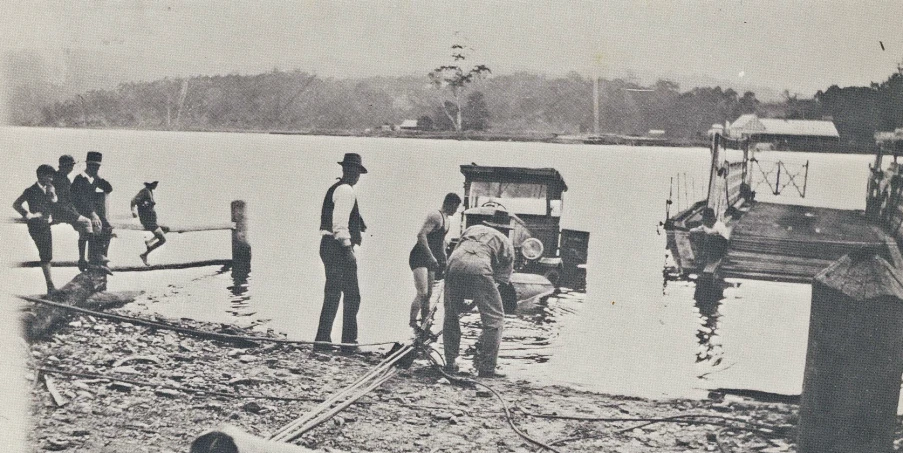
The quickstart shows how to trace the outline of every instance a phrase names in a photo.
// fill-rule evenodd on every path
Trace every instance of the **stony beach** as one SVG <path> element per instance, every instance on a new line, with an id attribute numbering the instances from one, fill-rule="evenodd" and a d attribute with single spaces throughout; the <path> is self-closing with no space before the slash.
<path id="1" fill-rule="evenodd" d="M 199 434 L 227 422 L 257 436 L 266 437 L 359 377 L 381 361 L 389 346 L 364 348 L 356 355 L 312 354 L 310 346 L 259 342 L 257 347 L 240 347 L 180 333 L 87 316 L 75 316 L 50 339 L 29 345 L 28 379 L 31 385 L 33 428 L 29 435 L 31 451 L 122 452 L 184 452 Z M 666 452 L 703 451 L 794 452 L 798 408 L 795 404 L 759 402 L 736 396 L 713 393 L 708 400 L 650 400 L 585 392 L 571 388 L 504 379 L 483 379 L 507 401 L 515 425 L 530 436 L 563 451 Z M 443 377 L 424 358 L 419 360 L 328 422 L 307 433 L 297 443 L 320 451 L 439 452 L 518 452 L 543 450 L 518 436 L 509 425 L 501 402 L 484 388 L 455 385 Z M 186 319 L 167 320 L 155 319 L 194 329 L 245 336 L 279 335 L 222 324 L 206 324 Z M 110 312 L 130 315 L 129 305 Z M 682 415 L 680 420 L 661 420 Z"/>

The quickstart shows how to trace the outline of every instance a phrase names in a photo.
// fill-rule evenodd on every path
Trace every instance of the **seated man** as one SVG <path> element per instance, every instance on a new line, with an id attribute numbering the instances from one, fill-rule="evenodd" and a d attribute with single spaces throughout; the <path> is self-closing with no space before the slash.
<path id="1" fill-rule="evenodd" d="M 718 220 L 713 209 L 706 207 L 702 213 L 702 224 L 689 230 L 691 234 L 691 240 L 698 245 L 697 249 L 699 252 L 696 258 L 697 263 L 704 265 L 711 261 L 715 261 L 723 257 L 727 250 L 730 237 L 730 229 L 722 222 Z"/>

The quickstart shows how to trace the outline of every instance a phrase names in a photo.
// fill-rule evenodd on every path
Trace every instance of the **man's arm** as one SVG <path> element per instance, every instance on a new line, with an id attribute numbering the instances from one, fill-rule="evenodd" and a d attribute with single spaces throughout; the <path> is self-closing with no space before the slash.
<path id="1" fill-rule="evenodd" d="M 30 213 L 24 208 L 23 204 L 26 199 L 26 194 L 24 193 L 14 201 L 12 205 L 13 209 L 17 211 L 22 218 L 28 219 L 32 218 Z"/>
<path id="2" fill-rule="evenodd" d="M 137 207 L 146 197 L 145 189 L 141 189 L 136 195 L 130 202 L 130 209 L 134 218 L 138 216 Z"/>

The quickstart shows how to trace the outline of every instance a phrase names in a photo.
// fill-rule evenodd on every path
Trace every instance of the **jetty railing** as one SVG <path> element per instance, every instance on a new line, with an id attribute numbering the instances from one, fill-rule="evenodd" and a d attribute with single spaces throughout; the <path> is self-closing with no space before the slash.
<path id="1" fill-rule="evenodd" d="M 123 272 L 180 269 L 218 265 L 230 267 L 234 275 L 245 277 L 250 273 L 251 249 L 248 232 L 248 220 L 246 203 L 240 199 L 230 202 L 231 221 L 201 225 L 160 225 L 166 233 L 190 233 L 228 230 L 232 232 L 231 245 L 232 254 L 231 258 L 201 260 L 178 263 L 170 263 L 145 266 L 113 266 L 109 269 L 114 272 Z M 114 221 L 110 223 L 115 230 L 145 231 L 142 226 L 134 223 Z M 27 268 L 39 267 L 40 263 L 36 261 L 13 262 L 12 267 Z M 77 261 L 53 261 L 52 267 L 78 267 Z M 23 224 L 27 223 L 23 218 L 11 218 L 7 219 L 8 223 Z M 56 223 L 51 226 L 64 225 L 61 223 Z"/>

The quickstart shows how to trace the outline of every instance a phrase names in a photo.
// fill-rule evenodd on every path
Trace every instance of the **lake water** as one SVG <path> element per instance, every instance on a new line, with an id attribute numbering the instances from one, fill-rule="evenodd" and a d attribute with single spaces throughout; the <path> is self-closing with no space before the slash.
<path id="1" fill-rule="evenodd" d="M 369 171 L 358 185 L 359 204 L 369 227 L 359 257 L 363 300 L 359 317 L 361 342 L 407 339 L 408 306 L 415 291 L 406 259 L 422 220 L 449 191 L 462 192 L 461 164 L 558 168 L 568 184 L 561 227 L 590 231 L 587 295 L 566 295 L 529 314 L 508 319 L 501 364 L 514 378 L 568 384 L 601 392 L 661 398 L 702 396 L 712 388 L 737 388 L 798 395 L 802 384 L 809 314 L 810 287 L 806 285 L 731 280 L 722 300 L 714 306 L 697 307 L 692 282 L 664 281 L 665 237 L 658 230 L 673 176 L 680 174 L 682 203 L 703 191 L 710 156 L 706 149 L 299 136 L 251 134 L 0 128 L 0 142 L 6 173 L 0 185 L 7 204 L 34 181 L 34 170 L 39 163 L 55 164 L 59 154 L 71 154 L 81 161 L 89 149 L 105 153 L 101 174 L 115 186 L 109 204 L 114 217 L 129 218 L 129 201 L 146 181 L 159 180 L 157 211 L 163 224 L 203 224 L 229 221 L 229 201 L 240 198 L 248 202 L 254 269 L 246 292 L 230 289 L 231 279 L 214 268 L 118 274 L 110 279 L 110 290 L 146 290 L 140 307 L 174 316 L 262 325 L 299 339 L 313 339 L 322 299 L 323 269 L 317 254 L 319 213 L 323 194 L 341 172 L 337 163 L 345 152 L 360 152 Z M 806 199 L 800 199 L 789 187 L 780 197 L 768 196 L 762 184 L 758 199 L 850 209 L 863 209 L 869 156 L 759 153 L 760 161 L 780 159 L 794 163 L 811 162 Z M 230 256 L 229 232 L 169 234 L 170 241 L 150 257 L 155 264 Z M 2 224 L 4 261 L 36 260 L 36 252 L 23 226 Z M 115 265 L 138 265 L 144 232 L 120 231 L 109 252 Z M 7 269 L 4 284 L 10 294 L 40 293 L 44 285 L 39 269 Z M 67 226 L 54 227 L 55 259 L 75 260 L 75 233 Z M 54 275 L 59 286 L 75 274 L 75 269 L 56 269 Z"/>

